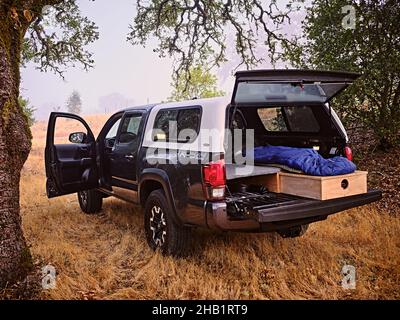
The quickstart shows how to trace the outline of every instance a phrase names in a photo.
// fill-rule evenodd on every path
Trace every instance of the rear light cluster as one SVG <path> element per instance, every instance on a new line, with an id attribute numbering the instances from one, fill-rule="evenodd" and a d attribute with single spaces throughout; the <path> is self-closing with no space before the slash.
<path id="1" fill-rule="evenodd" d="M 344 152 L 347 159 L 351 161 L 353 160 L 353 155 L 352 151 L 350 147 L 346 146 L 344 149 Z"/>
<path id="2" fill-rule="evenodd" d="M 226 177 L 225 164 L 225 160 L 218 160 L 220 161 L 212 162 L 203 166 L 203 188 L 205 196 L 208 200 L 222 200 L 225 196 Z"/>

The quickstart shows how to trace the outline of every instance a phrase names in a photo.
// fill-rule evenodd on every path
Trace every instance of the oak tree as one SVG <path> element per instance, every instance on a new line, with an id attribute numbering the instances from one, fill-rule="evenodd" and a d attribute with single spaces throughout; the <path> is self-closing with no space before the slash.
<path id="1" fill-rule="evenodd" d="M 172 84 L 173 88 L 172 94 L 168 99 L 168 101 L 177 101 L 188 100 L 196 98 L 208 98 L 220 96 L 224 96 L 224 92 L 217 88 L 217 77 L 204 67 L 200 66 L 196 66 L 189 69 L 191 76 L 188 82 L 186 82 L 186 78 L 182 76 L 175 78 Z"/>
<path id="2" fill-rule="evenodd" d="M 95 25 L 85 17 L 81 16 L 77 4 L 72 0 L 0 0 L 0 286 L 14 281 L 24 276 L 31 267 L 31 257 L 21 227 L 21 220 L 19 208 L 19 185 L 21 169 L 28 156 L 31 146 L 31 134 L 28 122 L 18 101 L 20 86 L 20 65 L 29 60 L 36 62 L 39 69 L 43 71 L 53 71 L 58 74 L 62 75 L 65 67 L 75 63 L 81 63 L 85 68 L 89 68 L 93 62 L 90 54 L 84 46 L 98 38 L 98 33 Z M 46 31 L 49 16 L 60 31 Z"/>

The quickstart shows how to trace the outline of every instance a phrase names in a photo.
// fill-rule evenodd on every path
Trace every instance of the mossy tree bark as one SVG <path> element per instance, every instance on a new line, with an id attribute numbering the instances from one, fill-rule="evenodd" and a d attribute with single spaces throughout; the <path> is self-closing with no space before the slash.
<path id="1" fill-rule="evenodd" d="M 0 123 L 0 287 L 22 278 L 27 272 L 31 266 L 30 252 L 25 240 L 21 226 L 21 221 L 19 205 L 19 185 L 21 169 L 28 156 L 31 146 L 31 133 L 26 119 L 18 102 L 20 79 L 20 60 L 23 37 L 29 25 L 29 21 L 23 21 L 16 16 L 16 12 L 23 12 L 22 1 L 17 2 L 9 1 L 0 1 Z M 16 11 L 14 4 L 20 4 L 21 9 Z"/>
<path id="2" fill-rule="evenodd" d="M 20 175 L 23 165 L 27 158 L 31 147 L 31 135 L 27 119 L 18 103 L 20 80 L 20 66 L 22 49 L 24 49 L 25 58 L 37 62 L 42 71 L 52 70 L 61 75 L 60 65 L 65 66 L 72 62 L 81 62 L 86 70 L 93 65 L 91 53 L 83 49 L 85 45 L 98 39 L 97 27 L 88 19 L 80 15 L 79 8 L 75 0 L 0 0 L 0 287 L 19 279 L 25 275 L 31 264 L 31 257 L 22 231 L 19 204 L 19 187 Z M 44 20 L 47 10 L 43 10 L 45 6 L 52 6 L 56 13 L 54 17 L 63 31 L 59 37 L 45 32 L 46 24 Z"/>

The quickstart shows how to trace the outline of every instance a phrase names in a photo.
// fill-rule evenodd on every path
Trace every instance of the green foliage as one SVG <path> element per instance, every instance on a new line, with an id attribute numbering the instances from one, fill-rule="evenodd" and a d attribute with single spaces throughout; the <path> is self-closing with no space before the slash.
<path id="1" fill-rule="evenodd" d="M 168 55 L 175 59 L 175 78 L 184 76 L 188 82 L 190 75 L 190 68 L 196 65 L 205 65 L 210 68 L 217 66 L 226 61 L 227 42 L 233 35 L 234 49 L 241 60 L 239 64 L 249 68 L 262 62 L 269 58 L 275 59 L 279 54 L 279 49 L 286 46 L 291 42 L 279 30 L 279 26 L 290 21 L 290 13 L 298 8 L 293 3 L 302 3 L 304 0 L 288 0 L 282 5 L 282 1 L 270 0 L 220 0 L 214 1 L 162 0 L 137 0 L 137 14 L 132 24 L 128 39 L 134 45 L 144 45 L 151 39 L 158 39 L 158 45 L 154 50 L 162 57 Z M 259 50 L 261 46 L 265 50 Z"/>
<path id="2" fill-rule="evenodd" d="M 35 116 L 34 118 L 34 113 L 37 109 L 35 107 L 31 106 L 29 100 L 22 97 L 18 97 L 18 102 L 23 111 L 24 115 L 25 115 L 29 126 L 32 126 L 36 121 Z"/>
<path id="3" fill-rule="evenodd" d="M 74 90 L 69 97 L 66 105 L 68 112 L 76 114 L 80 114 L 82 110 L 82 102 L 81 97 L 78 91 Z"/>
<path id="4" fill-rule="evenodd" d="M 31 22 L 22 46 L 22 59 L 23 63 L 30 61 L 36 63 L 39 70 L 44 71 L 50 70 L 63 77 L 64 67 L 73 66 L 77 63 L 81 64 L 86 70 L 93 65 L 92 53 L 85 49 L 86 46 L 98 39 L 99 35 L 97 30 L 97 26 L 86 17 L 81 16 L 80 10 L 75 0 L 65 0 L 63 1 L 41 1 L 42 4 L 36 7 L 37 12 L 33 11 L 34 18 Z M 46 6 L 42 5 L 50 4 Z"/>
<path id="5" fill-rule="evenodd" d="M 378 1 L 374 0 L 335 0 L 331 1 L 315 0 L 307 12 L 307 16 L 303 23 L 304 38 L 286 52 L 286 58 L 292 62 L 296 67 L 352 71 L 361 73 L 362 77 L 358 80 L 352 88 L 333 101 L 333 107 L 339 111 L 345 122 L 372 128 L 380 142 L 381 147 L 386 148 L 399 144 L 400 120 L 400 22 L 400 3 L 395 0 Z M 355 29 L 346 29 L 341 24 L 347 13 L 342 13 L 342 7 L 350 4 L 356 9 Z"/>
<path id="6" fill-rule="evenodd" d="M 195 98 L 208 98 L 212 97 L 223 96 L 225 93 L 217 88 L 217 77 L 210 72 L 211 71 L 206 70 L 200 66 L 190 68 L 190 72 L 191 76 L 188 82 L 187 82 L 185 77 L 181 76 L 174 80 L 172 86 L 173 84 L 174 89 L 171 95 L 168 99 L 168 101 L 174 101 L 189 100 Z"/>

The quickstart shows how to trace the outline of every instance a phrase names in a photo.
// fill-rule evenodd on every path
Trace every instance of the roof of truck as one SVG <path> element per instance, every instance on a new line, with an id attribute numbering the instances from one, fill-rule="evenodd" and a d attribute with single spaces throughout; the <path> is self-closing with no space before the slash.
<path id="1" fill-rule="evenodd" d="M 145 105 L 133 106 L 123 109 L 119 110 L 119 112 L 134 111 L 139 109 L 144 110 L 142 109 L 149 110 L 150 110 L 156 105 L 158 104 L 147 104 Z"/>
<path id="2" fill-rule="evenodd" d="M 217 97 L 200 99 L 195 99 L 176 102 L 156 103 L 137 106 L 130 107 L 120 110 L 119 112 L 133 111 L 141 109 L 144 110 L 149 111 L 155 107 L 155 106 L 159 106 L 163 108 L 182 107 L 194 106 L 198 105 L 202 105 L 202 107 L 210 107 L 227 103 L 224 105 L 227 106 L 230 102 L 230 98 L 226 96 L 221 97 Z M 213 103 L 211 102 L 215 102 L 215 105 Z"/>

